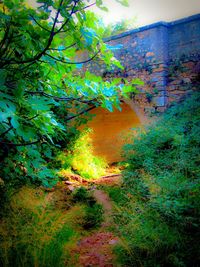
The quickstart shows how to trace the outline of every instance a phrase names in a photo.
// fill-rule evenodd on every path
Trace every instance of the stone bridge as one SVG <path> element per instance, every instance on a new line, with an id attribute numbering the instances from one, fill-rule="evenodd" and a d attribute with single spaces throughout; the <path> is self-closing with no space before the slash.
<path id="1" fill-rule="evenodd" d="M 200 89 L 200 13 L 193 16 L 168 23 L 164 22 L 160 22 L 129 31 L 123 33 L 109 38 L 105 40 L 108 46 L 112 48 L 116 58 L 119 59 L 124 67 L 123 71 L 116 68 L 109 70 L 98 60 L 84 66 L 85 70 L 89 68 L 92 72 L 105 77 L 117 77 L 126 78 L 131 81 L 134 78 L 139 78 L 144 81 L 144 85 L 138 88 L 141 93 L 135 96 L 128 106 L 124 106 L 122 113 L 117 112 L 111 113 L 100 110 L 93 111 L 98 114 L 95 119 L 88 125 L 94 129 L 93 139 L 94 141 L 94 147 L 98 155 L 105 155 L 110 162 L 115 161 L 119 158 L 119 150 L 123 142 L 120 138 L 121 133 L 141 123 L 144 123 L 148 114 L 163 110 L 173 102 L 178 100 L 184 95 L 192 90 L 196 90 Z"/>
<path id="2" fill-rule="evenodd" d="M 115 57 L 120 60 L 125 69 L 122 71 L 116 68 L 109 70 L 97 60 L 92 62 L 92 64 L 84 66 L 85 69 L 89 68 L 93 72 L 99 75 L 107 77 L 113 76 L 124 77 L 130 80 L 135 77 L 140 78 L 145 82 L 145 85 L 139 89 L 146 97 L 144 107 L 152 109 L 152 108 L 161 109 L 161 110 L 174 100 L 178 100 L 181 96 L 190 90 L 199 87 L 200 81 L 200 13 L 194 16 L 171 22 L 159 22 L 123 33 L 106 39 L 105 41 L 109 47 L 113 50 Z"/>

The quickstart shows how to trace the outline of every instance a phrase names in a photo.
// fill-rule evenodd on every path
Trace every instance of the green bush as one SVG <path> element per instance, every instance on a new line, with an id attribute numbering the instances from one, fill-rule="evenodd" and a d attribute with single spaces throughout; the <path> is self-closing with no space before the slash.
<path id="1" fill-rule="evenodd" d="M 75 203 L 78 202 L 83 202 L 81 203 L 86 204 L 90 207 L 94 207 L 93 206 L 96 202 L 95 198 L 93 197 L 85 187 L 81 187 L 79 188 L 78 188 L 74 191 L 73 196 L 73 200 Z"/>
<path id="2" fill-rule="evenodd" d="M 124 189 L 123 187 L 115 186 L 103 186 L 104 191 L 106 191 L 109 195 L 112 200 L 116 203 L 120 205 L 125 205 L 127 203 L 128 199 L 127 195 L 125 194 Z"/>
<path id="3" fill-rule="evenodd" d="M 200 137 L 199 133 L 200 129 L 200 93 L 197 92 L 180 103 L 172 107 L 159 119 L 145 130 L 140 130 L 132 144 L 127 144 L 124 149 L 128 165 L 127 169 L 123 173 L 124 180 L 123 189 L 123 193 L 127 199 L 125 203 L 115 200 L 121 209 L 116 215 L 116 220 L 119 224 L 119 230 L 126 241 L 130 251 L 119 249 L 122 260 L 126 259 L 127 266 L 198 266 L 199 259 L 198 256 L 199 246 L 198 239 L 200 235 L 199 227 L 200 219 L 200 188 L 199 184 L 200 171 L 199 167 L 200 163 Z M 127 252 L 129 256 L 127 259 Z"/>
<path id="4" fill-rule="evenodd" d="M 98 157 L 94 155 L 90 134 L 92 130 L 88 128 L 77 134 L 73 141 L 71 142 L 66 151 L 62 152 L 57 156 L 57 160 L 60 161 L 60 166 L 62 170 L 69 169 L 70 169 L 87 179 L 95 179 L 100 177 L 104 175 L 106 170 L 107 164 L 103 158 Z"/>
<path id="5" fill-rule="evenodd" d="M 96 228 L 100 227 L 101 224 L 103 220 L 103 209 L 101 204 L 96 203 L 91 206 L 87 206 L 86 209 L 86 213 L 84 218 L 83 227 L 86 229 Z"/>
<path id="6" fill-rule="evenodd" d="M 83 187 L 80 187 L 74 192 L 73 197 L 73 201 L 76 202 L 81 202 L 85 204 L 86 204 L 85 209 L 85 215 L 83 219 L 82 225 L 85 229 L 98 228 L 101 224 L 103 220 L 103 210 L 102 205 L 101 205 L 97 203 L 96 202 L 95 198 L 89 194 L 87 189 Z"/>

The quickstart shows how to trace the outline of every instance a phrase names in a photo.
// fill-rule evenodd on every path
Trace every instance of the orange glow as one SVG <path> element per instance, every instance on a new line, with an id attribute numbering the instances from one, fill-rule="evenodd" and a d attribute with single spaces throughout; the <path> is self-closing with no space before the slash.
<path id="1" fill-rule="evenodd" d="M 122 107 L 122 111 L 116 110 L 114 112 L 110 112 L 100 107 L 91 111 L 91 114 L 96 114 L 92 121 L 89 121 L 87 125 L 88 127 L 93 129 L 93 132 L 90 134 L 91 136 L 94 153 L 97 156 L 103 157 L 109 163 L 116 162 L 121 160 L 121 149 L 126 140 L 126 137 L 132 132 L 131 128 L 141 125 L 139 119 L 134 111 L 127 104 L 123 103 L 121 107 Z"/>

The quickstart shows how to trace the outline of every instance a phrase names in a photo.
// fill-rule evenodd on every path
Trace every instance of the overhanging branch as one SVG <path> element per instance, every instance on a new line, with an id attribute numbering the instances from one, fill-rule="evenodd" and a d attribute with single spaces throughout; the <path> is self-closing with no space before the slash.
<path id="1" fill-rule="evenodd" d="M 51 58 L 58 62 L 60 62 L 66 64 L 75 64 L 75 65 L 87 63 L 93 60 L 100 52 L 100 50 L 98 50 L 92 57 L 86 60 L 85 60 L 78 62 L 66 61 L 62 59 L 57 58 L 47 53 L 44 54 Z"/>
<path id="2" fill-rule="evenodd" d="M 84 110 L 77 114 L 67 118 L 66 117 L 66 121 L 72 120 L 73 119 L 88 112 L 96 108 L 97 108 L 97 106 L 93 106 L 89 108 Z"/>
<path id="3" fill-rule="evenodd" d="M 52 98 L 57 101 L 76 101 L 86 104 L 88 104 L 95 100 L 96 99 L 87 100 L 83 100 L 80 98 L 64 97 L 60 97 L 51 95 L 44 92 L 39 91 L 33 92 L 35 91 L 24 91 L 27 93 L 33 95 L 41 95 L 47 97 Z M 56 86 L 55 84 L 54 86 Z"/>
<path id="4" fill-rule="evenodd" d="M 19 146 L 27 146 L 36 144 L 42 141 L 40 140 L 42 139 L 38 139 L 38 140 L 32 142 L 22 143 L 12 143 L 4 142 L 0 141 L 0 144 L 3 144 L 9 146 L 16 146 L 14 147 Z"/>
<path id="5" fill-rule="evenodd" d="M 30 16 L 37 25 L 44 30 L 50 33 L 52 32 L 41 25 L 41 24 L 37 22 L 37 21 L 34 17 L 30 15 Z"/>

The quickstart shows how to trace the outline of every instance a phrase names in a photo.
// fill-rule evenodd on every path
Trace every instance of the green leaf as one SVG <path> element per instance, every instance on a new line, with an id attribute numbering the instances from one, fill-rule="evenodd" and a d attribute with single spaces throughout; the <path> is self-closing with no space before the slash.
<path id="1" fill-rule="evenodd" d="M 96 33 L 93 29 L 85 27 L 82 27 L 80 31 L 84 39 L 87 46 L 91 46 L 95 38 L 97 38 L 97 34 Z"/>
<path id="2" fill-rule="evenodd" d="M 115 0 L 124 6 L 128 7 L 129 5 L 129 0 Z"/>
<path id="3" fill-rule="evenodd" d="M 125 85 L 122 90 L 123 93 L 130 93 L 134 91 L 133 87 L 131 85 L 127 86 Z"/>
<path id="4" fill-rule="evenodd" d="M 107 99 L 106 98 L 103 102 L 102 107 L 106 108 L 111 112 L 113 112 L 113 109 L 112 102 Z"/>
<path id="5" fill-rule="evenodd" d="M 102 92 L 106 97 L 110 97 L 113 96 L 115 91 L 113 87 L 108 87 L 110 88 L 104 87 L 103 86 Z"/>
<path id="6" fill-rule="evenodd" d="M 11 121 L 10 121 L 12 126 L 14 127 L 12 128 L 16 128 L 15 129 L 19 127 L 20 124 L 19 124 L 17 116 L 13 116 L 11 119 Z"/>
<path id="7" fill-rule="evenodd" d="M 111 63 L 121 69 L 125 69 L 124 68 L 120 62 L 120 60 L 119 62 L 116 58 L 112 57 L 111 59 Z"/>
<path id="8" fill-rule="evenodd" d="M 30 106 L 33 110 L 40 111 L 49 111 L 50 109 L 50 104 L 52 104 L 52 101 L 50 100 L 45 99 L 40 97 L 41 98 L 35 97 L 30 98 L 28 100 L 28 104 L 29 102 Z"/>
<path id="9" fill-rule="evenodd" d="M 0 69 L 0 88 L 3 84 L 4 86 L 6 76 L 6 72 L 7 71 Z"/>
<path id="10" fill-rule="evenodd" d="M 96 6 L 102 10 L 107 12 L 108 11 L 108 7 L 107 9 L 103 4 L 103 1 L 101 0 L 96 0 Z"/>
<path id="11" fill-rule="evenodd" d="M 130 82 L 134 85 L 144 85 L 144 81 L 140 80 L 142 79 L 136 78 L 134 79 Z"/>

